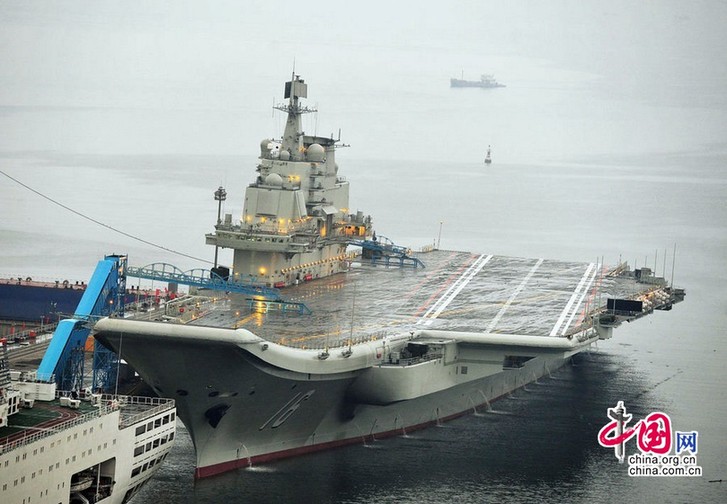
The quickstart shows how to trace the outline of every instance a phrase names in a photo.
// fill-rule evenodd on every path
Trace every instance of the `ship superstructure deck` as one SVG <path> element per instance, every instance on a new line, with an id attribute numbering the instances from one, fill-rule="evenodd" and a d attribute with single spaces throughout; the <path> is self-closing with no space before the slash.
<path id="1" fill-rule="evenodd" d="M 153 398 L 104 395 L 93 396 L 92 400 L 70 399 L 70 393 L 50 402 L 36 401 L 29 410 L 27 404 L 11 417 L 9 425 L 0 428 L 0 502 L 93 502 L 116 503 L 126 502 L 147 482 L 170 451 L 175 433 L 175 409 L 173 400 Z"/>
<path id="2" fill-rule="evenodd" d="M 408 331 L 439 330 L 458 332 L 500 333 L 550 337 L 562 337 L 582 331 L 591 325 L 591 315 L 605 306 L 607 298 L 631 298 L 651 290 L 652 286 L 640 283 L 632 276 L 611 275 L 599 264 L 523 258 L 450 251 L 435 251 L 417 255 L 426 265 L 426 269 L 388 268 L 370 265 L 365 261 L 354 263 L 349 272 L 284 289 L 287 299 L 305 303 L 313 312 L 309 315 L 283 314 L 270 308 L 266 303 L 242 297 L 218 306 L 192 324 L 245 328 L 268 340 L 297 347 L 314 348 L 334 347 Z"/>
<path id="3" fill-rule="evenodd" d="M 162 411 L 173 411 L 174 400 L 143 397 L 100 395 L 95 403 L 84 400 L 78 400 L 72 403 L 64 402 L 62 393 L 56 400 L 48 402 L 34 402 L 32 409 L 21 409 L 17 414 L 10 417 L 11 421 L 7 426 L 0 428 L 0 453 L 7 453 L 74 426 L 108 415 L 118 410 L 118 427 L 122 429 L 149 418 Z"/>

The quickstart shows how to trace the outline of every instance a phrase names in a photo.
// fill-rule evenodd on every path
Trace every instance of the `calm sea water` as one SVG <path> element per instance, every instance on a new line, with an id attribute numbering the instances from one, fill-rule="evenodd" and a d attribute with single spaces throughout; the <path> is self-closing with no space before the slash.
<path id="1" fill-rule="evenodd" d="M 656 409 L 674 411 L 672 400 L 662 397 L 642 363 L 619 352 L 598 351 L 577 360 L 574 365 L 492 404 L 491 408 L 440 426 L 393 439 L 355 446 L 230 473 L 194 484 L 178 476 L 193 469 L 193 447 L 188 439 L 181 435 L 174 449 L 175 457 L 164 466 L 156 479 L 143 494 L 150 500 L 175 495 L 179 502 L 220 502 L 222 497 L 234 501 L 238 495 L 251 502 L 336 502 L 355 503 L 378 502 L 436 503 L 445 502 L 601 502 L 608 498 L 650 500 L 665 495 L 670 502 L 716 501 L 722 490 L 702 480 L 688 483 L 658 479 L 632 479 L 625 475 L 625 468 L 616 462 L 612 454 L 594 443 L 596 434 L 605 421 L 603 405 L 623 399 L 635 415 L 642 416 Z"/>
<path id="2" fill-rule="evenodd" d="M 727 183 L 720 167 L 724 155 L 686 157 L 689 169 L 658 162 L 648 155 L 627 168 L 575 165 L 516 165 L 497 162 L 487 169 L 478 163 L 429 166 L 426 162 L 380 161 L 362 175 L 363 167 L 341 159 L 362 208 L 375 208 L 381 233 L 414 247 L 435 240 L 442 221 L 441 247 L 525 256 L 590 261 L 602 256 L 613 265 L 620 256 L 639 266 L 647 264 L 671 277 L 673 244 L 678 242 L 673 281 L 688 290 L 687 300 L 670 312 L 661 312 L 616 330 L 615 337 L 552 376 L 493 404 L 494 412 L 481 412 L 405 437 L 339 449 L 193 482 L 194 450 L 182 424 L 173 455 L 139 497 L 140 502 L 364 502 L 499 502 L 503 501 L 588 502 L 609 498 L 664 499 L 668 502 L 717 502 L 725 496 L 724 483 L 708 483 L 727 476 L 726 444 L 721 430 L 727 409 L 724 392 L 727 318 L 723 288 L 726 281 L 723 262 L 727 254 L 725 202 Z M 116 165 L 125 159 L 97 157 L 54 164 L 52 173 L 63 193 L 92 209 L 100 202 L 85 195 L 71 196 L 78 173 L 101 190 L 115 179 L 125 189 L 118 209 L 104 208 L 105 220 L 117 216 L 125 229 L 206 258 L 212 255 L 199 243 L 215 217 L 212 188 L 193 187 L 197 162 L 252 166 L 254 158 L 237 158 L 182 159 L 161 156 L 151 161 L 158 168 L 128 170 Z M 2 269 L 32 276 L 87 278 L 103 252 L 129 252 L 132 264 L 164 260 L 177 264 L 191 260 L 126 242 L 74 216 L 59 217 L 54 210 L 43 214 L 71 229 L 65 237 L 52 231 L 3 230 Z M 621 399 L 638 419 L 655 410 L 670 414 L 675 430 L 699 432 L 699 463 L 705 472 L 702 478 L 631 478 L 610 451 L 597 445 L 597 432 L 608 420 L 605 410 Z M 188 183 L 171 182 L 153 186 L 150 181 L 168 168 Z M 37 206 L 47 204 L 5 184 L 3 190 Z M 409 192 L 387 183 L 391 171 L 412 184 Z M 436 177 L 438 168 L 449 170 L 457 176 Z M 18 172 L 28 181 L 35 172 L 27 168 Z"/>
<path id="3" fill-rule="evenodd" d="M 351 208 L 373 215 L 377 233 L 414 248 L 440 240 L 442 248 L 555 259 L 648 265 L 687 289 L 687 300 L 673 309 L 617 329 L 615 337 L 552 376 L 493 404 L 493 409 L 407 436 L 293 459 L 193 482 L 193 447 L 182 425 L 173 456 L 139 496 L 138 502 L 586 502 L 612 500 L 679 502 L 721 502 L 727 500 L 727 481 L 727 444 L 725 440 L 727 332 L 727 151 L 723 6 L 661 2 L 656 7 L 580 2 L 565 9 L 519 1 L 490 7 L 457 2 L 453 9 L 408 9 L 380 4 L 377 17 L 356 6 L 334 13 L 314 3 L 285 32 L 270 33 L 280 15 L 274 2 L 248 9 L 222 3 L 217 11 L 156 1 L 149 11 L 105 1 L 48 9 L 43 3 L 1 1 L 0 169 L 36 190 L 93 219 L 143 239 L 209 261 L 214 253 L 203 241 L 216 219 L 215 189 L 223 184 L 229 194 L 223 211 L 239 215 L 246 185 L 254 179 L 258 140 L 281 134 L 281 118 L 269 114 L 274 95 L 279 101 L 293 58 L 321 112 L 306 117 L 305 132 L 340 135 L 352 148 L 337 151 L 340 173 L 351 182 Z M 186 270 L 206 264 L 143 244 L 68 212 L 0 174 L 0 276 L 87 280 L 104 253 L 128 253 L 133 266 L 166 261 Z M 698 432 L 701 478 L 633 478 L 595 438 L 610 408 L 621 399 L 637 419 L 657 410 L 670 414 L 675 430 Z M 471 78 L 490 71 L 509 87 L 489 91 L 449 89 L 448 79 L 464 71 Z M 482 162 L 488 144 L 492 145 L 494 163 L 486 168 Z"/>

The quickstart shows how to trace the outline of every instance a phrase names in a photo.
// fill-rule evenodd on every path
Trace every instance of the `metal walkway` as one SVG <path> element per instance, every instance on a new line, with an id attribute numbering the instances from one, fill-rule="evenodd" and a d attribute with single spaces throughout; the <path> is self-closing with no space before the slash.
<path id="1" fill-rule="evenodd" d="M 388 267 L 392 265 L 402 267 L 425 268 L 424 263 L 419 259 L 411 255 L 412 253 L 410 249 L 395 244 L 389 239 L 383 236 L 379 236 L 377 240 L 376 236 L 371 240 L 349 240 L 347 244 L 362 247 L 362 259 L 369 259 L 371 264 L 382 265 Z"/>
<path id="2" fill-rule="evenodd" d="M 166 263 L 155 263 L 142 267 L 128 267 L 126 272 L 127 276 L 171 283 L 194 286 L 208 289 L 242 294 L 252 296 L 251 303 L 263 302 L 267 308 L 274 306 L 283 311 L 293 311 L 303 314 L 310 314 L 311 310 L 303 303 L 287 301 L 281 295 L 279 289 L 268 287 L 261 284 L 237 282 L 228 280 L 209 270 L 199 268 L 190 270 L 185 272 L 173 265 Z"/>
<path id="3" fill-rule="evenodd" d="M 256 296 L 261 296 L 266 299 L 275 300 L 281 300 L 280 290 L 259 284 L 236 282 L 227 280 L 206 269 L 197 268 L 185 272 L 173 265 L 166 263 L 155 263 L 142 267 L 127 267 L 127 276 L 192 286 Z"/>

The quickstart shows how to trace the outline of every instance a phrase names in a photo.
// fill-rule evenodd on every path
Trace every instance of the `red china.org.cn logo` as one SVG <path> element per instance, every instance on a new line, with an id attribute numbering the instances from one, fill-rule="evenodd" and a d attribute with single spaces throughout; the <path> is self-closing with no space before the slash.
<path id="1" fill-rule="evenodd" d="M 697 465 L 697 445 L 698 435 L 697 431 L 688 432 L 672 431 L 672 422 L 667 414 L 659 411 L 653 412 L 629 427 L 633 415 L 627 413 L 622 400 L 613 408 L 608 408 L 606 415 L 611 421 L 601 428 L 598 435 L 599 445 L 608 448 L 613 448 L 616 457 L 622 464 L 626 458 L 625 446 L 628 441 L 635 437 L 637 446 L 640 452 L 628 456 L 628 476 L 702 476 L 702 468 Z"/>

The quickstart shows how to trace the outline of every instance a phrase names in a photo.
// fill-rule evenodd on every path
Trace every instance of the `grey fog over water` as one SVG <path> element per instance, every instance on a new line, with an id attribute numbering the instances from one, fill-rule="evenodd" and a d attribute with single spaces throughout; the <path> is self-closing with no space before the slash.
<path id="1" fill-rule="evenodd" d="M 215 253 L 203 240 L 217 219 L 213 192 L 222 184 L 229 194 L 223 212 L 241 214 L 245 186 L 254 180 L 259 141 L 281 136 L 285 118 L 272 110 L 293 70 L 309 83 L 308 104 L 320 110 L 305 117 L 305 133 L 339 136 L 349 147 L 336 153 L 341 175 L 351 182 L 351 208 L 372 215 L 377 232 L 413 248 L 436 241 L 441 224 L 441 248 L 508 255 L 616 263 L 620 259 L 664 273 L 688 291 L 685 303 L 616 330 L 615 336 L 551 378 L 492 405 L 501 414 L 473 415 L 406 437 L 312 455 L 193 482 L 194 450 L 182 427 L 174 454 L 136 500 L 140 502 L 589 502 L 613 500 L 648 502 L 722 502 L 727 500 L 727 442 L 722 428 L 727 414 L 727 267 L 727 2 L 539 1 L 366 2 L 0 1 L 0 170 L 38 192 L 33 192 L 0 173 L 0 277 L 87 280 L 104 253 L 128 253 L 131 265 L 168 261 L 184 270 L 208 264 L 140 243 L 56 206 L 38 193 L 123 232 L 209 262 Z M 634 478 L 596 438 L 608 409 L 621 399 L 639 419 L 653 411 L 667 412 L 678 431 L 698 431 L 701 478 Z M 489 72 L 507 87 L 495 89 L 451 89 L 449 77 L 476 79 Z M 482 164 L 487 146 L 492 145 L 493 164 Z"/>

